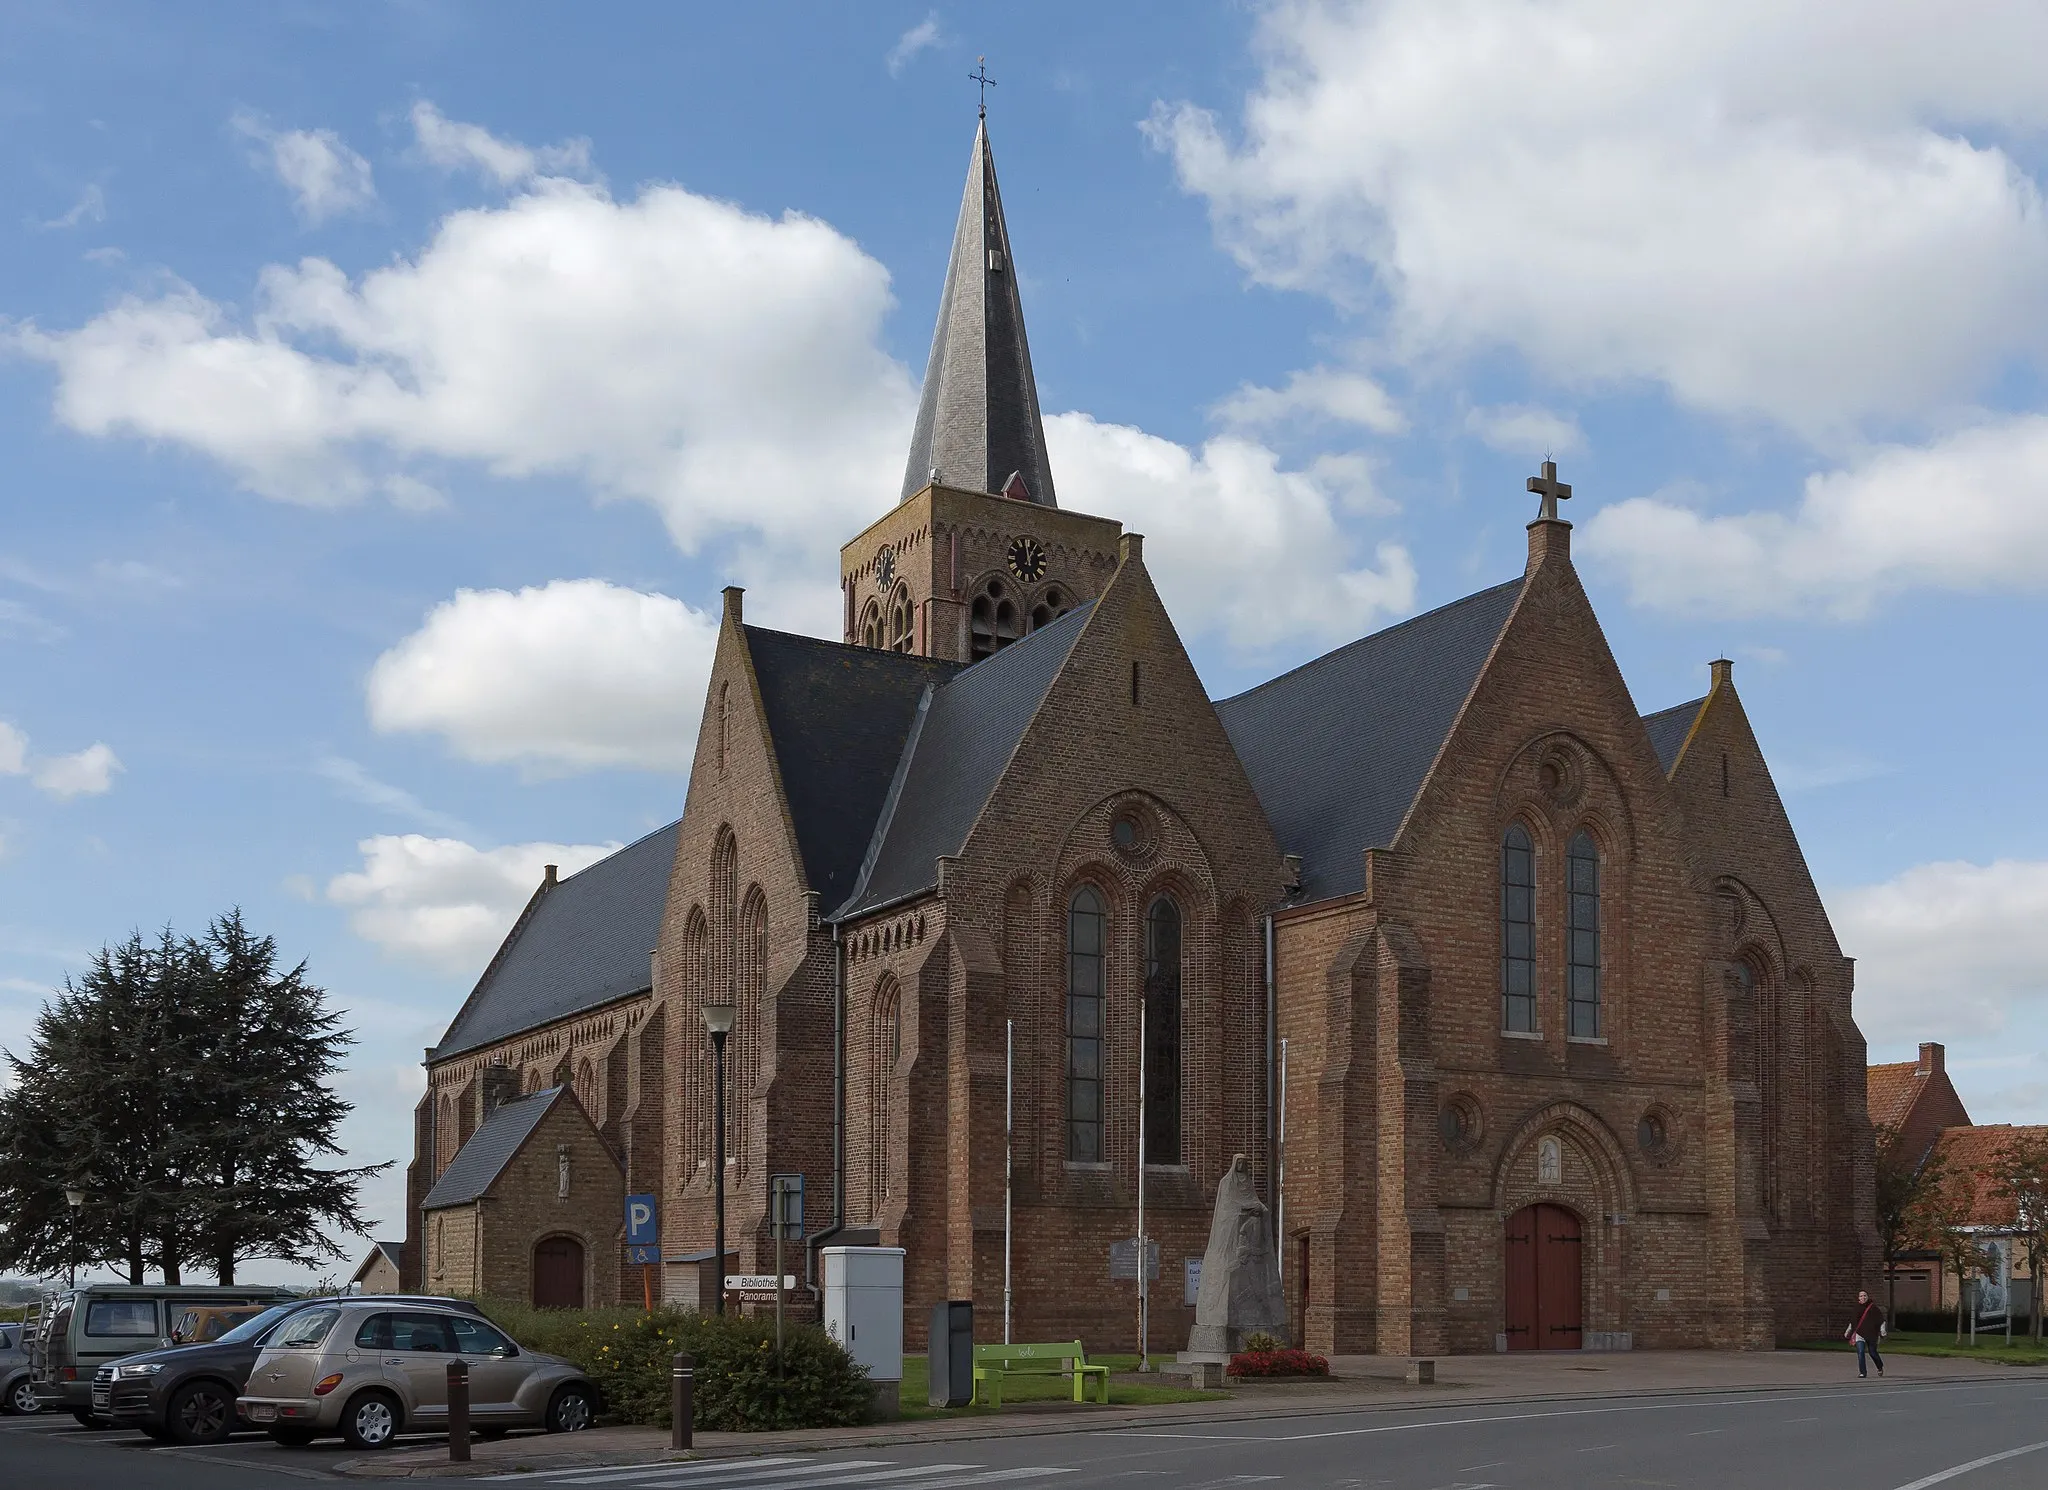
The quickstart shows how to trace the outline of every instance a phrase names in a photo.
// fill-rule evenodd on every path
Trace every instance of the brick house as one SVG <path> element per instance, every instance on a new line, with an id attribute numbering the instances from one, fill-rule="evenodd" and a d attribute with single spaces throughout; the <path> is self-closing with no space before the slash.
<path id="1" fill-rule="evenodd" d="M 1007 1112 L 1015 1334 L 1128 1349 L 1135 1335 L 1135 1285 L 1108 1278 L 1110 1244 L 1134 1235 L 1138 1183 L 1162 1264 L 1151 1321 L 1155 1348 L 1183 1342 L 1182 1264 L 1203 1251 L 1217 1180 L 1246 1153 L 1275 1217 L 1298 1331 L 1313 1348 L 1394 1352 L 1762 1343 L 1810 1332 L 1876 1268 L 1863 1042 L 1850 1014 L 1850 978 L 1724 661 L 1703 698 L 1645 717 L 1636 710 L 1577 577 L 1550 467 L 1523 575 L 1349 645 L 1233 699 L 1210 700 L 1150 579 L 1140 536 L 1057 505 L 986 128 L 977 134 L 900 501 L 842 549 L 843 636 L 832 642 L 753 627 L 729 588 L 682 818 L 577 876 L 546 879 L 428 1062 L 417 1119 L 409 1239 L 454 1207 L 430 1202 L 510 1093 L 568 1088 L 631 1191 L 660 1195 L 665 1296 L 693 1306 L 714 1223 L 712 1058 L 701 1007 L 731 1003 L 724 1187 L 735 1267 L 764 1270 L 768 1175 L 806 1175 L 814 1245 L 864 1240 L 906 1248 L 906 1340 L 917 1347 L 933 1300 L 974 1299 L 983 1336 L 1001 1338 Z M 460 1272 L 456 1241 L 408 1250 Z"/>

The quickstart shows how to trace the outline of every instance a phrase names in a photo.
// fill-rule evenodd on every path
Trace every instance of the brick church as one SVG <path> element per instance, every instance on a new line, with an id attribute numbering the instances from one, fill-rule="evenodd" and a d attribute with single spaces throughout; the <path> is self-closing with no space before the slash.
<path id="1" fill-rule="evenodd" d="M 1152 1345 L 1185 1343 L 1184 1263 L 1204 1250 L 1218 1178 L 1246 1153 L 1273 1219 L 1295 1333 L 1316 1350 L 1413 1354 L 1533 1348 L 1752 1347 L 1820 1333 L 1879 1271 L 1863 1041 L 1851 1014 L 1852 979 L 1724 660 L 1702 698 L 1639 714 L 1573 567 L 1565 488 L 1546 465 L 1522 574 L 1347 645 L 1232 699 L 1209 698 L 1154 587 L 1139 534 L 1057 504 L 986 126 L 977 132 L 900 499 L 842 548 L 843 636 L 831 641 L 752 627 L 730 588 L 681 819 L 566 879 L 550 870 L 427 1061 L 409 1181 L 406 1286 L 576 1302 L 713 1301 L 714 1068 L 703 1007 L 732 1005 L 724 1133 L 728 1271 L 768 1270 L 768 1176 L 805 1175 L 809 1247 L 857 1241 L 905 1248 L 907 1340 L 919 1349 L 932 1301 L 973 1299 L 983 1338 L 1002 1338 L 1008 1127 L 1015 1336 L 1132 1348 L 1137 1285 L 1110 1277 L 1111 1243 L 1134 1236 L 1141 1161 L 1147 1235 L 1158 1243 Z M 628 1267 L 620 1201 L 631 1192 L 659 1197 L 659 1267 Z"/>

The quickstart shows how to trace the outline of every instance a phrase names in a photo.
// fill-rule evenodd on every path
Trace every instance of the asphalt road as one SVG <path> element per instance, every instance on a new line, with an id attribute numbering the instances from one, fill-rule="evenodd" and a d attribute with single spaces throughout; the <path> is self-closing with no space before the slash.
<path id="1" fill-rule="evenodd" d="M 1215 1490 L 1268 1483 L 1331 1490 L 1564 1490 L 1622 1486 L 1683 1490 L 2036 1490 L 2048 1485 L 2048 1377 L 2017 1375 L 1964 1383 L 1896 1383 L 1847 1379 L 1838 1389 L 1662 1398 L 1585 1399 L 1476 1408 L 1382 1411 L 964 1441 L 685 1464 L 489 1476 L 479 1482 L 532 1490 L 955 1490 L 983 1485 L 1032 1490 Z M 0 1484 L 25 1490 L 226 1490 L 303 1485 L 349 1454 L 338 1446 L 288 1452 L 259 1439 L 210 1450 L 162 1449 L 134 1435 L 84 1432 L 65 1420 L 0 1420 Z"/>

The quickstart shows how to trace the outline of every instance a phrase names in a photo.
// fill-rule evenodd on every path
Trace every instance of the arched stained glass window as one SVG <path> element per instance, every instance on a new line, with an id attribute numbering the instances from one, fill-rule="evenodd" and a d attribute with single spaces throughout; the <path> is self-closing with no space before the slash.
<path id="1" fill-rule="evenodd" d="M 1597 846 L 1590 834 L 1582 830 L 1571 839 L 1567 851 L 1567 1034 L 1572 1037 L 1597 1038 L 1601 1032 L 1600 864 Z"/>
<path id="2" fill-rule="evenodd" d="M 1162 897 L 1154 901 L 1147 914 L 1144 1028 L 1145 1052 L 1145 1163 L 1157 1165 L 1181 1164 L 1181 914 L 1172 898 Z"/>
<path id="3" fill-rule="evenodd" d="M 1103 1060 L 1104 956 L 1107 919 L 1101 895 L 1085 885 L 1070 900 L 1068 931 L 1067 1082 L 1067 1160 L 1074 1162 L 1101 1162 L 1104 1158 L 1103 1127 Z"/>
<path id="4" fill-rule="evenodd" d="M 1534 962 L 1533 849 L 1527 830 L 1515 823 L 1504 834 L 1501 852 L 1501 978 L 1503 1030 L 1531 1034 L 1537 1030 Z"/>

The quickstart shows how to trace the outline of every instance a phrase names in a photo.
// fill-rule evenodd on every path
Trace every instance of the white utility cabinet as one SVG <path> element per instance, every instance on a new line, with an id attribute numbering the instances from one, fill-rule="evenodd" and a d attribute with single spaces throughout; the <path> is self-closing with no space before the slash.
<path id="1" fill-rule="evenodd" d="M 833 1246 L 820 1249 L 823 1262 L 823 1304 L 825 1329 L 868 1371 L 871 1381 L 895 1383 L 902 1379 L 903 1279 L 904 1248 Z"/>

